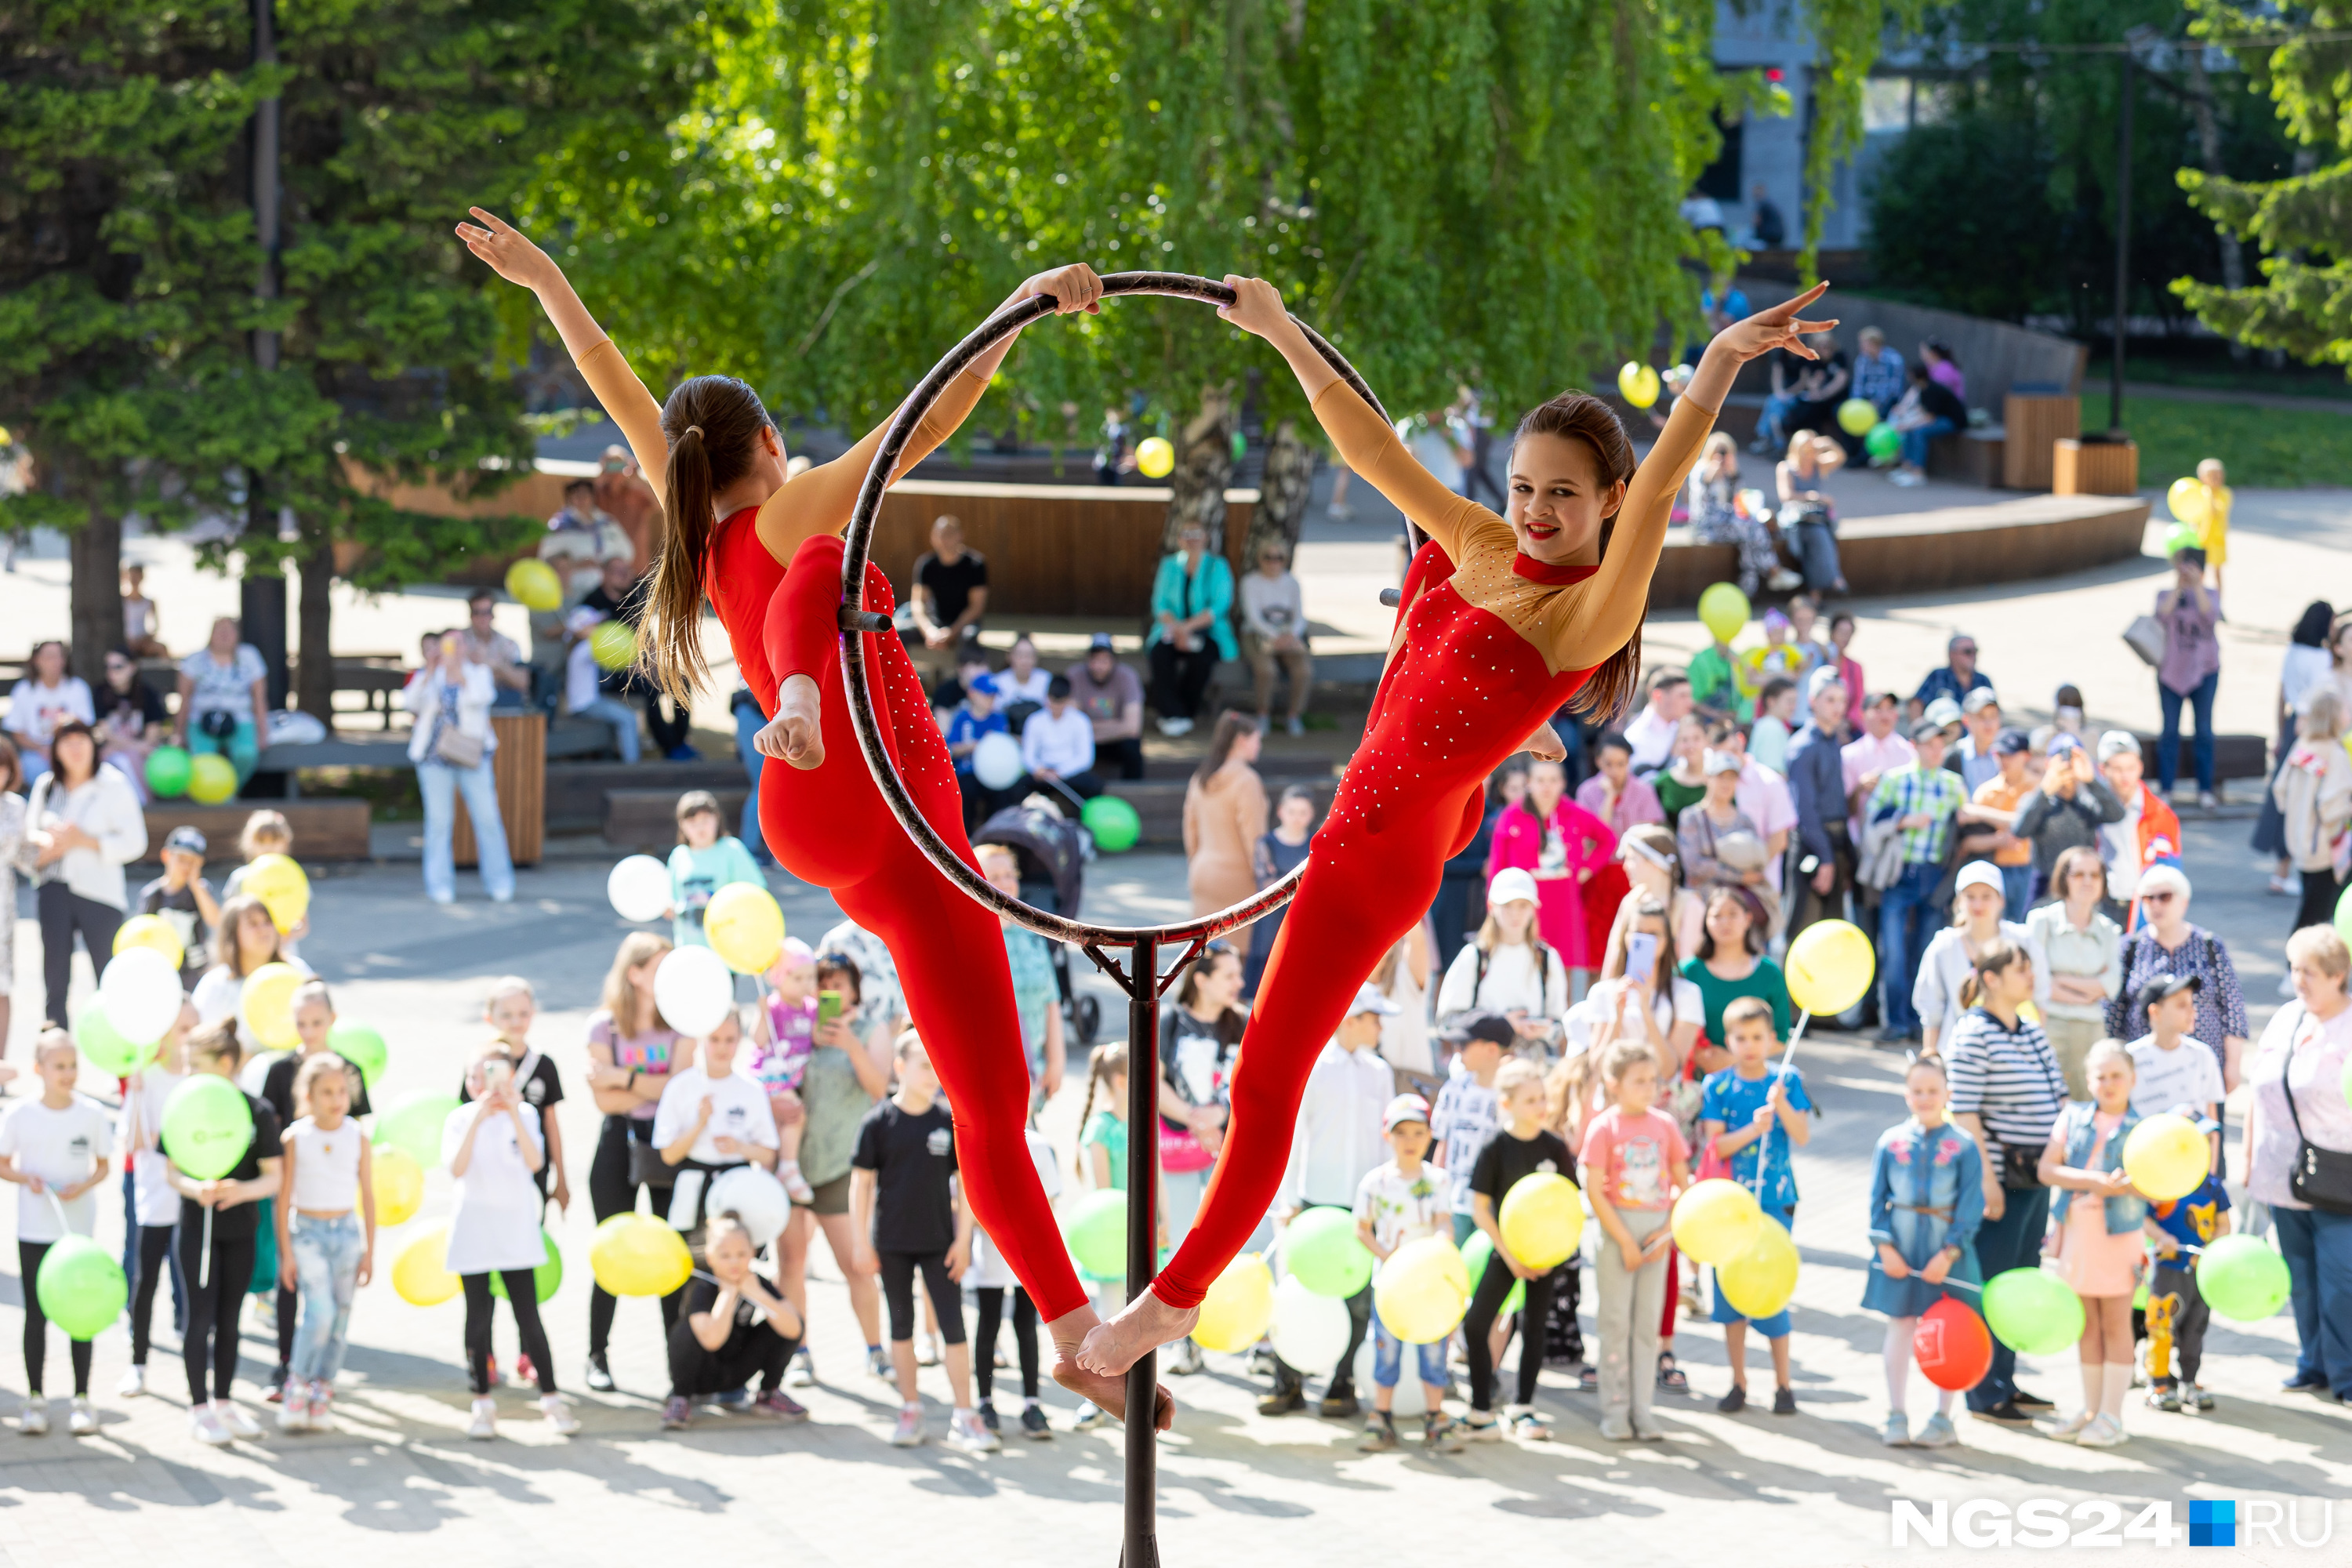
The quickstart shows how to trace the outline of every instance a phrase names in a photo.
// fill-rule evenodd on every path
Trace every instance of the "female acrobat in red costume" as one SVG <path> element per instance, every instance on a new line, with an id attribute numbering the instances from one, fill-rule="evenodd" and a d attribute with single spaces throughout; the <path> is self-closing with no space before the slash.
<path id="1" fill-rule="evenodd" d="M 625 435 L 643 473 L 663 498 L 664 531 L 645 631 L 650 665 L 665 687 L 683 699 L 705 674 L 698 630 L 704 597 L 716 607 L 747 685 L 772 721 L 757 739 L 761 752 L 790 765 L 763 772 L 759 810 L 764 840 L 793 875 L 829 889 L 845 913 L 891 949 L 908 1007 L 954 1111 L 959 1169 L 976 1219 L 999 1246 L 1034 1300 L 1055 1346 L 1055 1378 L 1118 1417 L 1126 1410 L 1123 1379 L 1083 1371 L 1075 1352 L 1098 1320 L 1077 1279 L 1024 1142 L 1029 1082 L 998 920 L 944 878 L 907 838 L 876 787 L 855 742 L 836 653 L 844 531 L 885 429 L 879 426 L 843 457 L 789 478 L 780 434 L 753 390 L 730 376 L 692 376 L 658 405 L 549 257 L 512 226 L 478 207 L 457 234 L 478 258 L 537 296 L 590 386 Z M 971 863 L 954 771 L 910 660 L 896 637 L 867 634 L 866 656 L 880 675 L 878 725 L 910 793 L 929 824 Z M 951 435 L 975 405 L 1012 342 L 1009 337 L 958 378 L 924 418 L 899 463 L 902 473 Z M 1031 278 L 1008 301 L 1050 294 L 1061 314 L 1096 309 L 1101 282 L 1083 263 Z M 888 614 L 895 606 L 885 574 L 869 563 L 863 607 Z M 1155 1426 L 1170 1426 L 1173 1405 L 1163 1388 L 1155 1401 Z"/>
<path id="2" fill-rule="evenodd" d="M 1432 904 L 1445 861 L 1476 832 L 1486 777 L 1565 703 L 1608 714 L 1622 708 L 1639 668 L 1639 631 L 1672 506 L 1741 363 L 1778 346 L 1811 359 L 1800 336 L 1836 324 L 1796 320 L 1821 288 L 1728 328 L 1714 339 L 1647 459 L 1637 469 L 1622 426 L 1604 403 L 1568 393 L 1528 414 L 1514 435 L 1507 517 L 1457 496 L 1414 461 L 1386 423 L 1335 374 L 1287 316 L 1276 290 L 1261 280 L 1227 278 L 1239 298 L 1219 314 L 1280 350 L 1339 453 L 1432 538 L 1416 561 L 1363 742 L 1348 768 L 1272 953 L 1238 1057 L 1224 1150 L 1190 1233 L 1153 1286 L 1087 1338 L 1078 1359 L 1091 1371 L 1119 1373 L 1153 1347 L 1189 1333 L 1207 1289 L 1266 1213 L 1287 1162 L 1303 1082 L 1365 976 Z"/>

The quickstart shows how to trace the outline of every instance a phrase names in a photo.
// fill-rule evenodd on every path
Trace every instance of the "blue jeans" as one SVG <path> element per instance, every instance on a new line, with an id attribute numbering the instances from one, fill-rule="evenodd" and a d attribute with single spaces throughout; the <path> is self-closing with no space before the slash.
<path id="1" fill-rule="evenodd" d="M 637 709 L 615 697 L 601 695 L 593 700 L 572 710 L 574 715 L 608 723 L 614 730 L 615 745 L 622 762 L 634 763 L 640 759 L 640 748 Z"/>
<path id="2" fill-rule="evenodd" d="M 2032 864 L 2017 867 L 1998 866 L 2004 889 L 2004 919 L 2021 925 L 2031 909 L 2034 872 Z"/>
<path id="3" fill-rule="evenodd" d="M 1374 1384 L 1381 1389 L 1395 1389 L 1401 1379 L 1404 1345 L 1381 1321 L 1375 1305 L 1370 1319 L 1374 1350 Z M 1443 1388 L 1446 1382 L 1446 1339 L 1415 1346 L 1420 1380 L 1425 1384 Z"/>
<path id="4" fill-rule="evenodd" d="M 753 741 L 767 721 L 755 706 L 739 702 L 734 710 L 737 747 L 751 788 L 742 810 L 738 836 L 758 862 L 764 866 L 774 863 L 761 836 L 758 818 L 759 787 L 763 759 Z"/>
<path id="5" fill-rule="evenodd" d="M 1932 441 L 1936 437 L 1954 433 L 1958 426 L 1948 417 L 1937 416 L 1924 426 L 1901 433 L 1901 458 L 1903 462 L 1924 472 Z"/>
<path id="6" fill-rule="evenodd" d="M 1982 1278 L 1989 1282 L 1998 1274 L 2013 1268 L 2038 1267 L 2042 1242 L 2047 1226 L 2051 1200 L 2050 1190 L 2042 1187 L 2004 1189 L 2005 1207 L 2002 1218 L 1983 1222 L 1974 1243 Z M 2013 1398 L 2018 1390 L 2015 1379 L 2016 1351 L 1994 1337 L 1990 1364 L 1985 1377 L 1966 1394 L 1970 1411 L 1987 1411 Z"/>
<path id="7" fill-rule="evenodd" d="M 301 1382 L 331 1382 L 340 1370 L 348 1345 L 348 1330 L 365 1238 L 361 1215 L 355 1210 L 329 1220 L 296 1214 L 289 1217 L 289 1246 L 296 1268 L 301 1312 L 289 1370 Z"/>
<path id="8" fill-rule="evenodd" d="M 2215 747 L 2213 730 L 2213 707 L 2219 677 L 2217 671 L 2208 674 L 2192 692 L 2183 695 L 2158 682 L 2162 725 L 2157 753 L 2158 771 L 2162 792 L 2170 794 L 2178 777 L 2181 712 L 2184 702 L 2189 704 L 2196 727 L 2193 741 L 2194 766 L 2199 790 L 2210 793 L 2214 787 Z"/>
<path id="9" fill-rule="evenodd" d="M 1929 935 L 1927 928 L 1938 914 L 1929 900 L 1943 871 L 1940 863 L 1906 863 L 1899 879 L 1882 894 L 1879 933 L 1880 969 L 1885 987 L 1883 1016 L 1889 1030 L 1917 1032 L 1922 1024 L 1913 1006 L 1912 996 L 1918 965 Z"/>
<path id="10" fill-rule="evenodd" d="M 1797 395 L 1769 395 L 1758 424 L 1759 438 L 1769 445 L 1786 446 L 1788 438 L 1784 422 L 1790 415 L 1800 406 L 1804 400 Z"/>
<path id="11" fill-rule="evenodd" d="M 1804 521 L 1798 523 L 1795 531 L 1795 542 L 1803 576 L 1809 588 L 1818 591 L 1831 586 L 1843 579 L 1842 564 L 1833 528 L 1826 521 Z"/>
<path id="12" fill-rule="evenodd" d="M 424 879 L 426 891 L 436 902 L 449 902 L 455 898 L 454 824 L 456 796 L 464 795 L 478 852 L 478 868 L 486 891 L 499 902 L 511 900 L 514 890 L 513 870 L 499 806 L 491 760 L 487 756 L 472 769 L 458 769 L 431 757 L 418 764 L 416 771 L 425 815 Z"/>
<path id="13" fill-rule="evenodd" d="M 2282 1253 L 2291 1275 L 2291 1305 L 2300 1344 L 2296 1371 L 2299 1382 L 2323 1378 L 2336 1395 L 2352 1399 L 2352 1217 L 2311 1210 L 2274 1207 L 2272 1212 Z"/>

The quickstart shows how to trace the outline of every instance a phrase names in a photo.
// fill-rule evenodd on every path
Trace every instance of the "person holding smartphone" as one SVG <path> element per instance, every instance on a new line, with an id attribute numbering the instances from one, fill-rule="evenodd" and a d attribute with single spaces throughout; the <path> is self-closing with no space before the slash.
<path id="1" fill-rule="evenodd" d="M 1602 957 L 1601 974 L 1584 1001 L 1570 1010 L 1565 1025 L 1570 1049 L 1602 1049 L 1620 1039 L 1649 1045 L 1658 1061 L 1663 1080 L 1678 1080 L 1699 1035 L 1705 1009 L 1698 986 L 1677 973 L 1679 956 L 1664 903 L 1643 896 L 1630 903 L 1611 932 Z"/>

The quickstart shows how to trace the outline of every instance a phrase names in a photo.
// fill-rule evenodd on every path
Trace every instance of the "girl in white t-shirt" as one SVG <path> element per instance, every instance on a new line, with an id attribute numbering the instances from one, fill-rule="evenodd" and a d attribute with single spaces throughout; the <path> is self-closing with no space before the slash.
<path id="1" fill-rule="evenodd" d="M 131 1304 L 132 1360 L 117 1390 L 125 1398 L 144 1394 L 154 1298 L 165 1270 L 173 1270 L 176 1324 L 185 1322 L 185 1281 L 178 1273 L 173 1247 L 182 1199 L 168 1181 L 168 1162 L 159 1146 L 162 1114 L 173 1093 L 186 1080 L 185 1036 L 199 1024 L 194 1005 L 184 1000 L 177 1021 L 156 1047 L 156 1059 L 127 1079 L 119 1139 L 131 1170 L 136 1270 Z"/>
<path id="2" fill-rule="evenodd" d="M 1650 1045 L 1657 1058 L 1663 1081 L 1679 1075 L 1704 1022 L 1704 1001 L 1696 984 L 1678 974 L 1678 952 L 1664 902 L 1639 892 L 1624 904 L 1606 942 L 1601 974 L 1583 1002 L 1570 1010 L 1565 1029 L 1570 1051 L 1604 1049 L 1616 1040 L 1635 1040 Z"/>
<path id="3" fill-rule="evenodd" d="M 975 1228 L 972 1261 L 960 1282 L 973 1292 L 978 1311 L 971 1352 L 981 1422 L 992 1436 L 1000 1431 L 1000 1421 L 992 1401 L 994 1362 L 1000 1330 L 1004 1319 L 1008 1289 L 1011 1295 L 1011 1315 L 1023 1393 L 1022 1433 L 1031 1440 L 1049 1440 L 1053 1433 L 1039 1400 L 1040 1365 L 1037 1310 L 1002 1253 L 984 1232 Z M 1062 1184 L 1051 1144 L 1034 1127 L 1025 1130 L 1026 1145 L 1048 1202 L 1058 1198 Z"/>
<path id="4" fill-rule="evenodd" d="M 43 1393 L 47 1323 L 36 1287 L 39 1268 L 50 1247 L 69 1234 L 89 1237 L 95 1228 L 97 1204 L 90 1194 L 110 1169 L 110 1129 L 105 1110 L 74 1092 L 81 1060 L 69 1035 L 54 1027 L 41 1035 L 34 1059 L 44 1090 L 38 1099 L 20 1100 L 0 1118 L 0 1179 L 19 1185 L 16 1228 L 25 1322 L 24 1344 L 27 1393 L 17 1425 L 25 1436 L 40 1436 L 48 1430 L 47 1407 Z M 91 1360 L 90 1342 L 77 1339 L 69 1343 L 75 1385 L 68 1426 L 75 1436 L 95 1434 L 98 1424 L 88 1396 Z"/>
<path id="5" fill-rule="evenodd" d="M 468 1437 L 484 1441 L 495 1436 L 496 1406 L 491 1397 L 489 1364 L 493 1305 L 489 1277 L 501 1275 L 524 1353 L 530 1358 L 541 1392 L 541 1408 L 552 1431 L 568 1436 L 581 1428 L 555 1385 L 553 1362 L 539 1316 L 534 1275 L 546 1258 L 540 1218 L 543 1203 L 534 1177 L 546 1158 L 538 1119 L 518 1093 L 514 1063 L 496 1040 L 482 1046 L 466 1076 L 470 1100 L 449 1114 L 443 1134 L 444 1160 L 456 1182 L 454 1210 L 449 1223 L 446 1267 L 461 1279 L 466 1303 L 465 1338 L 473 1396 Z"/>
<path id="6" fill-rule="evenodd" d="M 341 1058 L 322 1050 L 304 1059 L 294 1080 L 294 1100 L 300 1118 L 283 1132 L 282 1188 L 277 1209 L 280 1280 L 299 1292 L 300 1319 L 278 1420 L 281 1431 L 324 1430 L 331 1426 L 331 1384 L 347 1350 L 349 1322 L 357 1288 L 371 1279 L 376 1224 L 371 1151 L 352 1110 L 351 1077 Z"/>
<path id="7" fill-rule="evenodd" d="M 703 1225 L 704 1196 L 716 1173 L 751 1162 L 772 1171 L 778 1160 L 779 1137 L 764 1085 L 737 1066 L 744 1034 L 739 1015 L 731 1008 L 714 1029 L 697 1045 L 695 1065 L 671 1075 L 656 1110 L 652 1140 L 663 1161 L 676 1171 L 668 1222 L 694 1243 Z"/>

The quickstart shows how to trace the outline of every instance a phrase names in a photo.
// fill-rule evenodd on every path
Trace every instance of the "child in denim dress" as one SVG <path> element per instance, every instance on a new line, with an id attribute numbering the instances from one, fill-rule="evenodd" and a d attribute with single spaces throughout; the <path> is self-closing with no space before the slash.
<path id="1" fill-rule="evenodd" d="M 1982 1282 L 1973 1245 L 1984 1211 L 1982 1158 L 1977 1143 L 1948 1121 L 1948 1086 L 1940 1058 L 1925 1057 L 1910 1064 L 1904 1085 L 1910 1119 L 1882 1134 L 1874 1152 L 1871 1179 L 1869 1237 L 1874 1247 L 1862 1305 L 1889 1316 L 1884 1352 L 1891 1408 L 1881 1440 L 1889 1447 L 1948 1447 L 1958 1442 L 1950 1415 L 1958 1390 L 1939 1391 L 1938 1410 L 1914 1437 L 1907 1424 L 1907 1390 L 1914 1340 L 1920 1314 L 1948 1297 L 1978 1310 Z"/>

